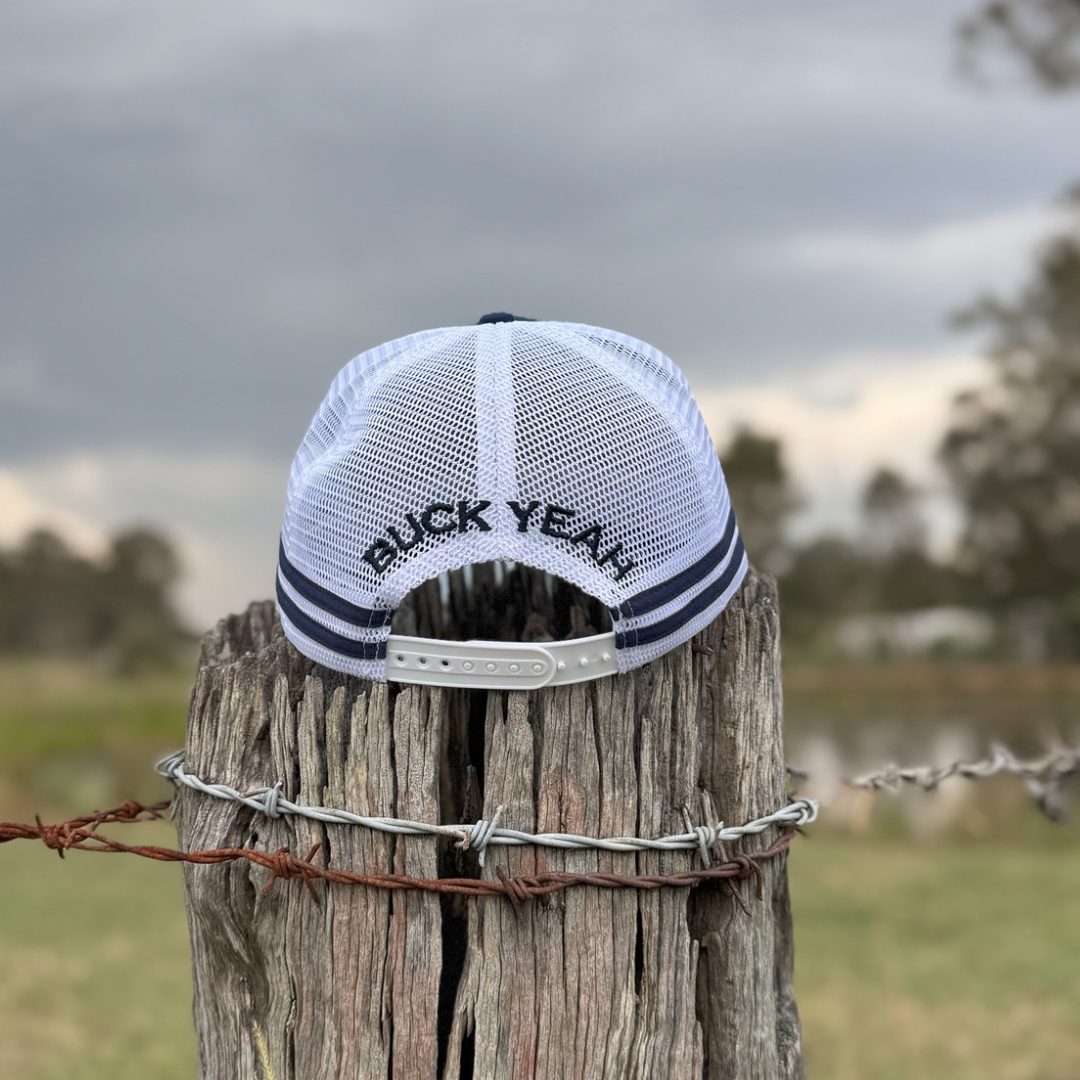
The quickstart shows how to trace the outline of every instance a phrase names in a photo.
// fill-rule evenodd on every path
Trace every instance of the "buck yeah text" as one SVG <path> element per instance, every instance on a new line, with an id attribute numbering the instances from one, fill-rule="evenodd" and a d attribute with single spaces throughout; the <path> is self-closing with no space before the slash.
<path id="1" fill-rule="evenodd" d="M 483 532 L 492 531 L 492 525 L 482 516 L 492 505 L 490 501 L 462 499 L 454 503 L 435 501 L 420 512 L 405 514 L 405 527 L 387 526 L 384 534 L 373 541 L 362 556 L 379 575 L 388 571 L 398 557 L 421 544 L 426 537 L 465 533 L 473 529 Z M 604 542 L 604 525 L 594 524 L 578 530 L 571 522 L 578 515 L 575 510 L 536 500 L 526 502 L 510 501 L 506 503 L 516 519 L 518 532 L 525 533 L 535 529 L 545 535 L 577 545 L 588 551 L 596 565 L 614 569 L 614 580 L 619 580 L 636 565 L 623 555 L 623 545 L 618 542 L 610 546 Z"/>

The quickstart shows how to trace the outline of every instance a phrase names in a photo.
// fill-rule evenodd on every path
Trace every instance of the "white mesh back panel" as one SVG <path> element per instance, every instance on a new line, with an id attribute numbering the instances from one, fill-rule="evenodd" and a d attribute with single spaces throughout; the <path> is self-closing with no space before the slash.
<path id="1" fill-rule="evenodd" d="M 304 654 L 332 668 L 379 680 L 386 679 L 386 646 L 392 612 L 411 589 L 444 571 L 478 561 L 511 560 L 547 570 L 600 599 L 611 609 L 619 670 L 634 669 L 686 640 L 714 619 L 743 580 L 747 563 L 715 452 L 686 382 L 671 360 L 646 344 L 607 330 L 563 323 L 514 321 L 430 331 L 404 338 L 357 357 L 339 374 L 313 422 L 294 461 L 287 494 L 278 579 L 279 610 L 287 635 Z"/>

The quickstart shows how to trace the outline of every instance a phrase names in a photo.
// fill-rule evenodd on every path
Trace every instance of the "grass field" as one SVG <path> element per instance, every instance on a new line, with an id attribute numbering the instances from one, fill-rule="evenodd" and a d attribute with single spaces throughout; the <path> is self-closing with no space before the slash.
<path id="1" fill-rule="evenodd" d="M 1051 835 L 1041 845 L 948 842 L 927 846 L 826 834 L 805 842 L 793 857 L 791 871 L 796 947 L 796 993 L 803 1022 L 808 1076 L 822 1080 L 945 1078 L 952 1080 L 1076 1080 L 1080 1067 L 1080 843 L 1059 848 Z"/>
<path id="2" fill-rule="evenodd" d="M 0 955 L 4 956 L 0 986 L 0 1076 L 5 1080 L 190 1080 L 197 1075 L 190 1008 L 191 984 L 180 867 L 118 855 L 70 853 L 62 860 L 40 845 L 13 843 L 0 848 L 4 884 L 0 890 Z M 175 845 L 175 835 L 169 825 L 126 826 L 122 836 L 136 842 Z"/>
<path id="3" fill-rule="evenodd" d="M 822 822 L 796 844 L 791 862 L 797 957 L 797 991 L 810 1080 L 850 1080 L 933 1077 L 1072 1080 L 1080 1076 L 1080 841 L 1077 828 L 1043 822 L 1010 781 L 1000 781 L 932 843 L 907 837 L 888 802 L 877 804 L 863 832 L 855 836 Z M 0 1080 L 169 1080 L 196 1075 L 186 934 L 179 868 L 124 856 L 71 853 L 63 860 L 40 845 L 18 842 L 0 846 Z M 134 795 L 149 801 L 169 792 L 146 768 L 156 755 L 181 744 L 189 677 L 181 675 L 120 684 L 85 669 L 0 665 L 0 818 L 59 817 Z M 1044 673 L 1018 690 L 1016 673 L 978 673 L 977 692 L 963 689 L 962 676 L 889 671 L 804 674 L 805 684 L 787 689 L 791 724 L 811 724 L 816 713 L 840 725 L 836 736 L 850 738 L 872 715 L 902 715 L 920 695 L 923 711 L 955 717 L 968 700 L 972 717 L 995 713 L 984 734 L 1005 738 L 1019 721 L 999 705 L 1008 690 L 1031 715 L 1067 716 L 1080 691 L 1073 672 Z M 123 826 L 124 840 L 172 844 L 170 825 Z M 912 686 L 933 676 L 944 684 Z"/>

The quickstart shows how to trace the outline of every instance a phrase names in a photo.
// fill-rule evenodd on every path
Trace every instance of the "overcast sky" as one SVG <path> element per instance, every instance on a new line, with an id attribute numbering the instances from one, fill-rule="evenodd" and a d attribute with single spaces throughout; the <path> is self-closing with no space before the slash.
<path id="1" fill-rule="evenodd" d="M 740 420 L 780 436 L 809 504 L 802 528 L 849 527 L 858 484 L 882 460 L 932 484 L 931 454 L 953 391 L 983 377 L 975 342 L 950 331 L 946 316 L 984 289 L 1014 289 L 1052 220 L 1051 202 L 1080 175 L 1080 101 L 972 88 L 956 75 L 953 27 L 975 0 L 717 2 L 682 0 L 316 2 L 189 0 L 37 0 L 0 7 L 0 543 L 47 522 L 90 552 L 118 525 L 156 523 L 177 538 L 188 572 L 180 599 L 196 627 L 271 593 L 284 487 L 291 456 L 336 371 L 357 352 L 418 329 L 471 322 L 492 309 L 604 325 L 641 337 L 665 351 L 685 370 L 718 441 Z"/>

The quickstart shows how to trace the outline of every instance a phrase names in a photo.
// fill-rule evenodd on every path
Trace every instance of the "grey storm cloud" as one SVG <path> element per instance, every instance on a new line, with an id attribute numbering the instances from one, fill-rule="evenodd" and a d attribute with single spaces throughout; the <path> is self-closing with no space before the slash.
<path id="1" fill-rule="evenodd" d="M 78 447 L 249 448 L 287 459 L 336 369 L 361 349 L 424 327 L 469 322 L 497 308 L 613 326 L 651 341 L 672 355 L 699 385 L 791 368 L 866 342 L 915 347 L 940 337 L 943 315 L 967 295 L 942 298 L 849 274 L 811 275 L 754 255 L 792 234 L 870 228 L 899 231 L 1047 199 L 1071 177 L 1073 150 L 1061 136 L 1070 108 L 1017 99 L 990 102 L 952 80 L 950 33 L 965 3 L 719 5 L 702 2 L 415 3 L 392 5 L 191 2 L 152 6 L 117 0 L 88 4 L 43 0 L 0 13 L 0 390 L 0 456 L 17 462 Z"/>

